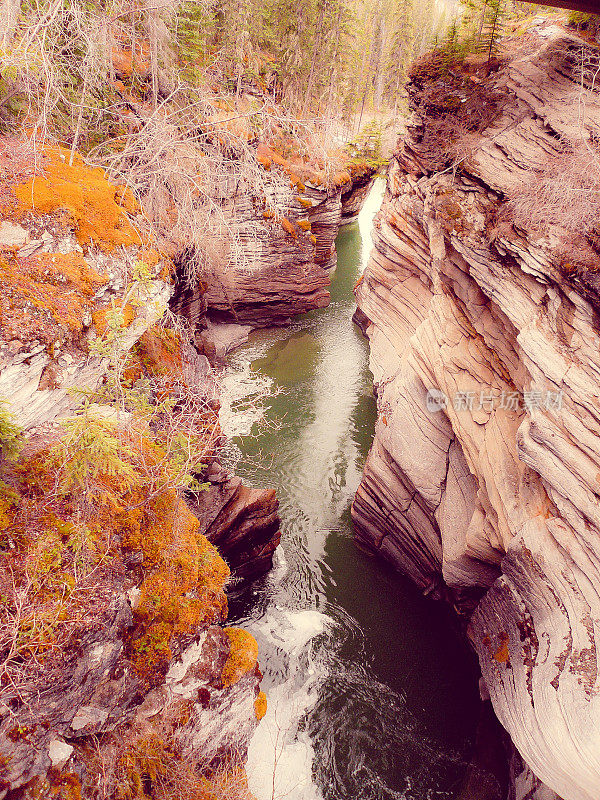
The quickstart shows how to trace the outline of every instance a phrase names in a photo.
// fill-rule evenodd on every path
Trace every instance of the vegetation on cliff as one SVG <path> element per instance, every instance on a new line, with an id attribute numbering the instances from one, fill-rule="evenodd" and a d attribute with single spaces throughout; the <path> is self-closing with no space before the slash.
<path id="1" fill-rule="evenodd" d="M 531 13 L 511 8 L 509 2 L 484 3 L 468 0 L 468 11 L 436 49 L 416 60 L 410 68 L 408 91 L 421 125 L 418 139 L 412 146 L 423 168 L 432 173 L 444 171 L 477 173 L 478 168 L 473 160 L 482 140 L 492 130 L 495 138 L 501 137 L 505 129 L 494 126 L 517 102 L 506 79 L 506 68 L 519 54 L 523 57 L 530 53 L 532 45 L 526 24 L 537 19 Z M 597 231 L 600 166 L 596 137 L 588 131 L 589 116 L 585 99 L 595 86 L 599 60 L 599 50 L 592 15 L 573 14 L 567 16 L 554 13 L 551 20 L 568 31 L 575 29 L 586 38 L 565 39 L 564 49 L 548 49 L 546 56 L 548 70 L 560 70 L 568 75 L 580 100 L 579 120 L 555 133 L 553 146 L 542 160 L 526 165 L 527 176 L 517 182 L 500 198 L 497 213 L 488 221 L 492 238 L 508 224 L 535 234 L 554 254 L 564 275 L 576 279 L 597 271 L 598 237 Z M 452 201 L 447 197 L 445 210 L 440 208 L 452 225 Z"/>
<path id="2" fill-rule="evenodd" d="M 147 329 L 165 310 L 163 287 L 168 286 L 172 263 L 160 250 L 128 189 L 108 181 L 103 170 L 89 166 L 65 149 L 46 146 L 36 168 L 25 158 L 4 166 L 1 178 L 2 218 L 0 261 L 4 286 L 0 308 L 2 364 L 26 370 L 32 352 L 47 366 L 37 374 L 39 396 L 63 398 L 55 410 L 50 406 L 48 421 L 23 429 L 12 413 L 20 385 L 0 402 L 0 611 L 0 786 L 33 797 L 137 797 L 246 797 L 243 763 L 244 737 L 213 752 L 196 730 L 201 709 L 237 684 L 248 697 L 246 716 L 249 726 L 258 720 L 258 673 L 250 635 L 231 637 L 217 625 L 226 619 L 228 566 L 199 530 L 199 521 L 189 510 L 184 496 L 204 490 L 201 474 L 214 458 L 221 437 L 217 405 L 203 386 L 189 379 L 182 335 L 166 321 Z M 216 654 L 204 656 L 205 688 L 200 704 L 174 696 L 148 725 L 134 721 L 138 706 L 156 690 L 164 695 L 173 663 L 202 636 L 209 637 Z M 83 375 L 69 394 L 57 387 L 68 373 Z M 184 773 L 179 768 L 185 735 L 192 762 Z M 106 669 L 93 675 L 105 657 Z"/>

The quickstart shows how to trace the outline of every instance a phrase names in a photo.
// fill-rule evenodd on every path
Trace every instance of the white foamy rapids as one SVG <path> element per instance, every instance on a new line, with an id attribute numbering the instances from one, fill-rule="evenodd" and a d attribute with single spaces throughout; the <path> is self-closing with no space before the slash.
<path id="1" fill-rule="evenodd" d="M 264 411 L 261 400 L 270 393 L 273 382 L 269 377 L 252 372 L 249 363 L 246 363 L 238 370 L 229 369 L 220 377 L 220 421 L 224 434 L 228 437 L 243 436 L 251 434 L 253 425 L 261 420 L 264 415 Z"/>
<path id="2" fill-rule="evenodd" d="M 314 750 L 310 736 L 299 729 L 299 724 L 318 699 L 319 686 L 324 672 L 316 667 L 310 649 L 310 641 L 325 631 L 330 619 L 314 609 L 294 611 L 274 606 L 269 615 L 254 626 L 253 632 L 263 639 L 266 646 L 284 650 L 289 658 L 286 678 L 275 686 L 267 688 L 268 710 L 252 739 L 249 747 L 247 772 L 251 790 L 258 800 L 270 800 L 274 797 L 284 797 L 288 800 L 322 800 L 321 790 L 312 781 L 312 769 Z"/>

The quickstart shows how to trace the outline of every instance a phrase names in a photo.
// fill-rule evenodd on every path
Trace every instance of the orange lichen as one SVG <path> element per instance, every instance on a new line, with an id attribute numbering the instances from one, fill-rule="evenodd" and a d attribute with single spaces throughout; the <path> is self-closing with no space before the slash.
<path id="1" fill-rule="evenodd" d="M 304 231 L 306 232 L 311 230 L 311 222 L 307 219 L 301 219 L 296 221 L 296 225 Z"/>
<path id="2" fill-rule="evenodd" d="M 299 203 L 305 208 L 312 208 L 313 204 L 312 200 L 300 196 L 297 198 Z"/>
<path id="3" fill-rule="evenodd" d="M 101 336 L 105 334 L 108 328 L 108 313 L 112 310 L 112 306 L 108 305 L 98 309 L 92 314 L 92 320 L 96 333 Z M 136 314 L 135 309 L 131 303 L 127 303 L 122 309 L 118 300 L 115 304 L 115 309 L 120 310 L 123 316 L 122 328 L 128 327 L 134 321 Z"/>
<path id="4" fill-rule="evenodd" d="M 228 627 L 223 630 L 230 640 L 230 652 L 222 672 L 222 682 L 225 687 L 235 684 L 246 674 L 255 670 L 258 659 L 258 646 L 256 641 L 250 633 L 240 628 L 234 627 Z"/>
<path id="5" fill-rule="evenodd" d="M 122 202 L 131 206 L 133 200 L 122 187 L 117 187 L 108 182 L 103 169 L 88 167 L 77 154 L 69 167 L 70 151 L 57 147 L 47 147 L 44 175 L 36 175 L 26 183 L 13 188 L 23 212 L 33 210 L 39 213 L 51 213 L 63 209 L 67 211 L 75 228 L 76 237 L 82 246 L 96 244 L 103 250 L 110 251 L 119 245 L 127 246 L 140 243 L 140 237 L 127 218 Z"/>
<path id="6" fill-rule="evenodd" d="M 0 259 L 0 279 L 3 289 L 0 298 L 0 323 L 4 338 L 39 338 L 49 343 L 68 335 L 72 336 L 83 329 L 83 318 L 87 310 L 91 308 L 94 296 L 98 288 L 107 283 L 107 278 L 91 268 L 80 253 L 54 254 L 45 253 L 24 258 L 14 256 Z"/>
<path id="7" fill-rule="evenodd" d="M 228 605 L 223 590 L 229 575 L 229 569 L 216 550 L 198 531 L 199 522 L 173 490 L 167 490 L 151 503 L 151 508 L 142 514 L 122 521 L 121 533 L 123 548 L 142 551 L 144 558 L 144 579 L 140 588 L 139 600 L 134 614 L 137 625 L 131 641 L 131 659 L 135 668 L 148 685 L 154 685 L 164 675 L 171 658 L 170 641 L 173 636 L 192 633 L 201 625 L 225 619 Z"/>
<path id="8" fill-rule="evenodd" d="M 500 637 L 500 646 L 494 654 L 494 659 L 499 663 L 508 664 L 510 660 L 509 645 L 509 638 L 507 632 L 501 632 Z"/>
<path id="9" fill-rule="evenodd" d="M 281 224 L 283 228 L 293 239 L 297 239 L 297 233 L 293 223 L 286 218 L 282 218 Z"/>
<path id="10" fill-rule="evenodd" d="M 255 714 L 258 721 L 259 721 L 265 716 L 267 709 L 267 700 L 266 695 L 262 690 L 256 698 L 254 704 Z"/>

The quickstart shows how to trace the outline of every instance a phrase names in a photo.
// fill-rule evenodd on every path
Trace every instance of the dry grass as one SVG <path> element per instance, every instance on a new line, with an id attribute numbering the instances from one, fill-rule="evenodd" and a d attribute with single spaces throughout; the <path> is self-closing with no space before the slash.
<path id="1" fill-rule="evenodd" d="M 570 233 L 588 234 L 594 230 L 600 219 L 600 151 L 597 145 L 589 141 L 581 140 L 577 142 L 563 142 L 557 155 L 548 157 L 541 169 L 532 172 L 531 180 L 523 182 L 512 194 L 507 205 L 515 224 L 525 229 L 532 229 L 537 232 L 547 232 L 550 227 L 557 226 Z"/>
<path id="2" fill-rule="evenodd" d="M 530 177 L 510 193 L 499 217 L 537 235 L 548 238 L 565 274 L 575 273 L 596 272 L 600 269 L 600 142 L 595 121 L 588 116 L 587 103 L 600 92 L 600 58 L 596 49 L 573 44 L 566 48 L 558 48 L 551 56 L 554 67 L 570 74 L 578 86 L 579 130 L 577 134 L 556 139 L 556 153 L 549 155 L 540 167 L 530 171 Z"/>
<path id="3" fill-rule="evenodd" d="M 101 740 L 96 740 L 95 747 L 85 753 L 88 786 L 86 781 L 83 787 L 84 793 L 91 792 L 100 800 L 146 800 L 150 797 L 157 800 L 254 800 L 249 790 L 242 755 L 233 751 L 217 762 L 209 763 L 198 750 L 189 750 L 189 742 L 182 746 L 178 740 L 178 732 L 193 712 L 193 704 L 184 702 L 168 706 L 160 716 L 131 728 L 122 729 L 117 736 L 108 735 Z"/>

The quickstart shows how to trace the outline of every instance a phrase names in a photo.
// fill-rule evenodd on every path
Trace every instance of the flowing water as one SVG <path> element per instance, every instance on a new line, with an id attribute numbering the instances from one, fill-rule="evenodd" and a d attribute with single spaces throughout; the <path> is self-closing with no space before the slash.
<path id="1" fill-rule="evenodd" d="M 368 363 L 368 345 L 350 320 L 354 309 L 353 286 L 363 269 L 370 248 L 372 221 L 381 201 L 383 182 L 377 181 L 357 222 L 343 229 L 337 238 L 338 266 L 332 279 L 330 307 L 298 317 L 289 328 L 258 332 L 232 358 L 224 380 L 224 418 L 234 442 L 237 473 L 253 485 L 277 487 L 283 535 L 273 571 L 230 603 L 231 615 L 257 638 L 269 708 L 250 745 L 248 769 L 250 785 L 258 800 L 389 800 L 443 800 L 461 797 L 479 709 L 476 668 L 447 607 L 422 598 L 409 583 L 380 562 L 359 551 L 354 544 L 349 510 L 373 435 L 376 412 Z M 280 392 L 262 401 L 265 391 Z"/>

